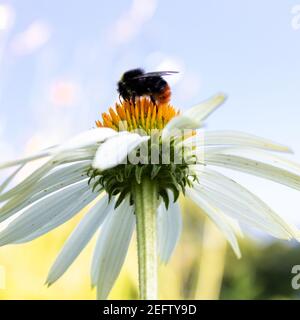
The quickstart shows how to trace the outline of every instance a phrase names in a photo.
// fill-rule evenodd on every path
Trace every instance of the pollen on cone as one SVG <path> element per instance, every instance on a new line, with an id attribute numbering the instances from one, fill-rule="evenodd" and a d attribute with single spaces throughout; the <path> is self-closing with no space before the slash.
<path id="1" fill-rule="evenodd" d="M 145 97 L 137 98 L 135 102 L 127 101 L 123 101 L 120 103 L 116 103 L 115 108 L 109 108 L 109 113 L 102 113 L 102 120 L 96 120 L 96 127 L 108 127 L 118 131 L 126 130 L 131 131 L 137 129 L 142 129 L 147 132 L 153 129 L 161 129 L 175 116 L 180 113 L 174 109 L 174 107 L 169 104 L 163 103 L 154 104 L 149 98 Z"/>

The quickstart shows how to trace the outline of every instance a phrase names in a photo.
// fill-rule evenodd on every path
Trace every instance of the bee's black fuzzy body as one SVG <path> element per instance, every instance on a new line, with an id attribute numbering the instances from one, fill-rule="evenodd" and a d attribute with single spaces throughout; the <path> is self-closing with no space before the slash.
<path id="1" fill-rule="evenodd" d="M 131 101 L 135 103 L 136 98 L 144 96 L 149 96 L 151 100 L 154 104 L 161 103 L 169 103 L 171 95 L 171 91 L 169 86 L 167 82 L 161 76 L 171 74 L 176 72 L 158 72 L 146 73 L 141 69 L 134 69 L 128 71 L 124 73 L 121 79 L 118 83 L 118 91 L 120 96 L 126 101 Z"/>

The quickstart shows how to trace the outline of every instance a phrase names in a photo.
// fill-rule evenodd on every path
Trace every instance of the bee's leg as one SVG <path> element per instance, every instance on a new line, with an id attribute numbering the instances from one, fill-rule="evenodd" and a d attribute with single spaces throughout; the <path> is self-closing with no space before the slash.
<path id="1" fill-rule="evenodd" d="M 156 101 L 153 95 L 150 95 L 150 99 L 154 106 L 158 106 L 156 104 Z"/>
<path id="2" fill-rule="evenodd" d="M 134 107 L 135 107 L 136 99 L 136 95 L 132 95 L 132 102 Z"/>
<path id="3" fill-rule="evenodd" d="M 121 97 L 120 93 L 119 95 L 119 100 L 120 104 L 122 104 Z"/>

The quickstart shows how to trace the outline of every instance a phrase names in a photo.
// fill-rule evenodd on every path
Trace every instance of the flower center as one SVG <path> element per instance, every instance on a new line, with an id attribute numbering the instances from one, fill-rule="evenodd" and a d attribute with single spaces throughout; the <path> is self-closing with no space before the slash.
<path id="1" fill-rule="evenodd" d="M 179 113 L 174 107 L 168 104 L 163 104 L 161 103 L 157 104 L 152 103 L 150 99 L 146 97 L 143 97 L 136 99 L 135 103 L 128 101 L 124 101 L 115 104 L 115 108 L 110 108 L 108 113 L 102 113 L 102 121 L 96 121 L 97 127 L 108 127 L 118 131 L 131 131 L 141 129 L 147 133 L 151 130 L 156 129 L 163 129 L 168 122 Z"/>
<path id="2" fill-rule="evenodd" d="M 86 173 L 90 177 L 89 182 L 94 192 L 100 189 L 105 189 L 110 198 L 117 197 L 116 204 L 116 208 L 128 195 L 132 204 L 134 200 L 132 187 L 135 183 L 140 184 L 144 177 L 148 177 L 156 184 L 158 192 L 158 198 L 162 199 L 168 208 L 170 192 L 172 193 L 174 202 L 178 199 L 180 192 L 184 192 L 187 186 L 191 187 L 197 176 L 190 169 L 190 163 L 195 164 L 195 158 L 192 152 L 187 152 L 188 157 L 181 156 L 186 152 L 180 147 L 180 142 L 196 132 L 192 132 L 188 135 L 182 133 L 182 137 L 172 137 L 168 142 L 168 151 L 169 161 L 165 162 L 166 155 L 164 148 L 166 144 L 161 137 L 162 130 L 171 119 L 180 113 L 168 104 L 155 104 L 149 99 L 145 97 L 141 97 L 134 102 L 124 101 L 115 104 L 115 109 L 110 108 L 108 113 L 102 113 L 102 121 L 96 121 L 97 127 L 108 127 L 118 131 L 142 131 L 143 133 L 152 137 L 156 136 L 155 142 L 149 138 L 147 150 L 151 150 L 145 157 L 141 149 L 134 150 L 139 157 L 140 162 L 134 164 L 129 161 L 125 164 L 120 164 L 113 168 L 102 171 L 92 168 Z M 158 155 L 154 164 L 152 156 L 154 150 Z M 178 161 L 178 155 L 180 155 L 180 161 Z"/>

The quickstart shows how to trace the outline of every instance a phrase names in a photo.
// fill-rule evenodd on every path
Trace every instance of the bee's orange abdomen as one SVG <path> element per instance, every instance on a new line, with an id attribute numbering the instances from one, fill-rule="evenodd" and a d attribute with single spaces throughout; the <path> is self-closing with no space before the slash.
<path id="1" fill-rule="evenodd" d="M 155 96 L 157 97 L 155 97 L 158 102 L 164 104 L 164 103 L 168 103 L 170 101 L 171 97 L 171 90 L 169 85 L 167 84 L 163 90 L 158 94 Z"/>

